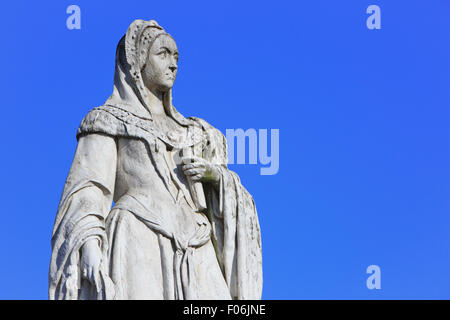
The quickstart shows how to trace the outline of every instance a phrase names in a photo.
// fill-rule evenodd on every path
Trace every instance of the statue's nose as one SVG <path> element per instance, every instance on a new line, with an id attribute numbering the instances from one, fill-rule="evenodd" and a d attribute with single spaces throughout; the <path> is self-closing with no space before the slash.
<path id="1" fill-rule="evenodd" d="M 169 68 L 172 72 L 176 72 L 174 71 L 178 68 L 175 66 L 170 66 Z"/>

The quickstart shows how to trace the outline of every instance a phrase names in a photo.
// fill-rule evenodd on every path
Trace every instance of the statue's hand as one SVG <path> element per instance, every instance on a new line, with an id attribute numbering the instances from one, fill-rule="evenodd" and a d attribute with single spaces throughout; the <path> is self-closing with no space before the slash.
<path id="1" fill-rule="evenodd" d="M 90 239 L 82 246 L 81 259 L 81 266 L 82 278 L 88 280 L 91 284 L 96 286 L 98 292 L 100 288 L 100 277 L 99 273 L 100 265 L 102 257 L 102 253 L 97 239 Z"/>
<path id="2" fill-rule="evenodd" d="M 220 179 L 220 172 L 216 165 L 212 164 L 204 159 L 197 157 L 186 157 L 182 159 L 183 164 L 182 168 L 186 176 L 190 178 L 194 182 L 200 181 L 205 182 L 218 183 Z"/>

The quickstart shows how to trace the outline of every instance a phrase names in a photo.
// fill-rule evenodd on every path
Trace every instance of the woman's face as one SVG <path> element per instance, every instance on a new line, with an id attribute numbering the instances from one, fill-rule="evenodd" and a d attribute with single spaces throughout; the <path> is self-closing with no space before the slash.
<path id="1" fill-rule="evenodd" d="M 151 46 L 143 72 L 143 79 L 146 86 L 150 88 L 155 89 L 161 92 L 166 92 L 171 89 L 174 83 L 177 73 L 178 52 L 177 47 L 173 39 L 170 36 L 162 35 L 157 37 Z"/>

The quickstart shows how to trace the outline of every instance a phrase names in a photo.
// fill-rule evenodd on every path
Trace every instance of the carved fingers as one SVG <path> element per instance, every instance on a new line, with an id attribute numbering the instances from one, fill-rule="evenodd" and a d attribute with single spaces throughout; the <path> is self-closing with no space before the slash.
<path id="1" fill-rule="evenodd" d="M 81 268 L 82 278 L 87 279 L 93 286 L 94 284 L 98 293 L 101 287 L 100 276 L 99 272 L 102 255 L 99 244 L 97 239 L 89 239 L 83 246 L 82 251 L 81 264 Z"/>
<path id="2" fill-rule="evenodd" d="M 190 179 L 195 182 L 199 181 L 210 182 L 214 182 L 218 181 L 219 177 L 218 171 L 216 167 L 207 161 L 201 158 L 197 157 L 186 157 L 182 159 L 183 163 L 182 168 L 186 176 Z"/>
<path id="3" fill-rule="evenodd" d="M 183 166 L 183 168 L 185 175 L 194 181 L 200 181 L 205 175 L 206 169 L 206 165 L 203 163 L 194 163 L 192 164 L 188 164 Z"/>

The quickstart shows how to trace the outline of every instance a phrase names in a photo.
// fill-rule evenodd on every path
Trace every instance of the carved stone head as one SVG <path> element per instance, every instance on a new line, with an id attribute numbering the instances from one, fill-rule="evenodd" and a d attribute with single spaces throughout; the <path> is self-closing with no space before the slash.
<path id="1" fill-rule="evenodd" d="M 177 75 L 178 51 L 177 46 L 174 40 L 156 21 L 152 20 L 147 21 L 138 19 L 132 22 L 127 31 L 125 36 L 119 41 L 116 53 L 116 67 L 114 81 L 114 90 L 112 94 L 105 103 L 110 105 L 121 106 L 134 113 L 146 118 L 151 118 L 151 109 L 149 105 L 149 91 L 162 93 L 163 100 L 163 104 L 167 114 L 181 124 L 187 121 L 176 110 L 172 104 L 172 88 Z M 144 112 L 139 106 L 143 106 L 149 112 Z"/>
<path id="2" fill-rule="evenodd" d="M 147 88 L 163 92 L 167 92 L 173 86 L 177 73 L 178 51 L 174 40 L 169 34 L 160 34 L 150 44 L 147 50 L 147 59 L 141 71 L 144 83 Z"/>

